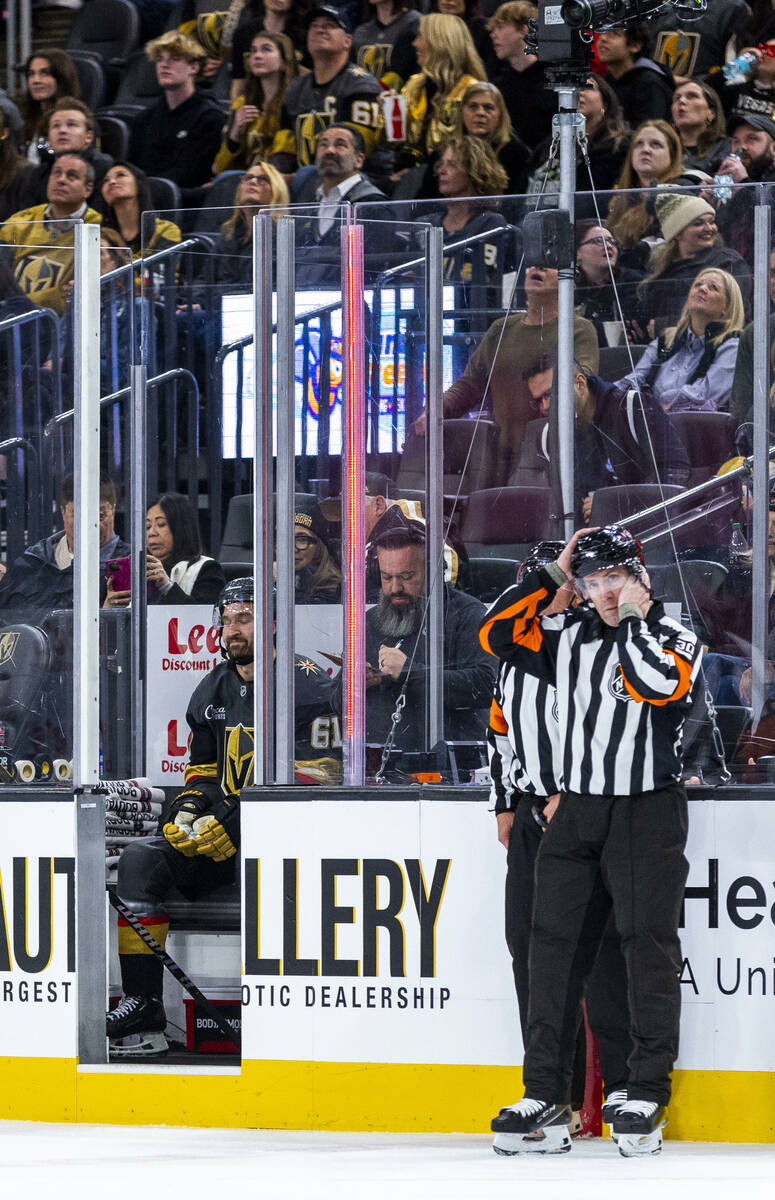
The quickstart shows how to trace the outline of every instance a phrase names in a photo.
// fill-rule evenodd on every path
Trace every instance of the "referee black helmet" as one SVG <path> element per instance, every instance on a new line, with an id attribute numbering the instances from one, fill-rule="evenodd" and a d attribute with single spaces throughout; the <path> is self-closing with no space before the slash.
<path id="1" fill-rule="evenodd" d="M 516 574 L 516 583 L 520 583 L 525 575 L 557 560 L 564 546 L 564 542 L 557 540 L 542 540 L 534 545 L 525 559 L 520 565 Z"/>
<path id="2" fill-rule="evenodd" d="M 596 571 L 619 566 L 627 568 L 635 575 L 639 575 L 641 570 L 646 565 L 641 545 L 627 529 L 620 525 L 612 524 L 584 535 L 577 542 L 571 557 L 571 573 L 573 578 L 580 579 Z"/>

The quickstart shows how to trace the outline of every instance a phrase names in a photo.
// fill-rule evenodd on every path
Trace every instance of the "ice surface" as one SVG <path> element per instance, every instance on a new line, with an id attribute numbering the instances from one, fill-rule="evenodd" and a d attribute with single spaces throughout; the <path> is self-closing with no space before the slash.
<path id="1" fill-rule="evenodd" d="M 487 1136 L 356 1134 L 37 1124 L 0 1122 L 0 1195 L 3 1200 L 50 1198 L 57 1200 L 205 1200 L 363 1200 L 596 1200 L 618 1194 L 630 1200 L 726 1200 L 741 1194 L 748 1200 L 775 1197 L 775 1145 L 732 1145 L 667 1142 L 661 1156 L 638 1160 L 623 1160 L 609 1140 L 576 1142 L 570 1155 L 504 1159 L 493 1154 Z"/>

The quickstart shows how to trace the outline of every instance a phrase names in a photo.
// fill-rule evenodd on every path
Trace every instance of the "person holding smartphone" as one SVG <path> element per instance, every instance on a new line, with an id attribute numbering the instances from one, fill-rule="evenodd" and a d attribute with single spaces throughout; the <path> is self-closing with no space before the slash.
<path id="1" fill-rule="evenodd" d="M 201 553 L 201 540 L 195 510 L 188 498 L 180 493 L 170 492 L 161 495 L 148 506 L 146 517 L 146 572 L 148 604 L 214 603 L 226 582 L 223 570 L 217 561 Z M 131 582 L 124 563 L 117 570 L 111 562 L 108 566 L 105 607 L 127 607 L 131 598 Z"/>

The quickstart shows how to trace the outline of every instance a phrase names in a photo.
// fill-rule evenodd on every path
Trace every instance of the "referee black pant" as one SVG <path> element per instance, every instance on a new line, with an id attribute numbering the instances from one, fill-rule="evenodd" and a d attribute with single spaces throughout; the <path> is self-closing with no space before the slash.
<path id="1" fill-rule="evenodd" d="M 529 954 L 533 907 L 536 856 L 545 835 L 533 815 L 533 806 L 543 807 L 546 799 L 523 794 L 517 804 L 508 845 L 505 893 L 505 935 L 511 958 L 523 1040 L 526 1046 L 530 990 L 529 971 Z M 598 956 L 586 986 L 585 995 L 589 1024 L 598 1042 L 599 1057 L 606 1095 L 625 1086 L 628 1070 L 627 1063 L 632 1047 L 624 961 L 613 919 L 608 919 Z M 582 1108 L 586 1082 L 586 1036 L 579 1008 L 573 1061 L 570 1101 L 574 1109 Z"/>
<path id="2" fill-rule="evenodd" d="M 628 1062 L 627 1088 L 631 1097 L 667 1104 L 670 1096 L 670 1075 L 678 1052 L 681 956 L 678 925 L 688 866 L 684 853 L 688 827 L 686 792 L 681 785 L 631 796 L 600 796 L 565 793 L 542 841 L 536 862 L 533 931 L 530 952 L 530 999 L 524 1075 L 526 1095 L 546 1101 L 568 1103 L 579 1005 L 584 985 L 592 971 L 609 917 L 613 913 L 625 964 L 633 1046 Z"/>

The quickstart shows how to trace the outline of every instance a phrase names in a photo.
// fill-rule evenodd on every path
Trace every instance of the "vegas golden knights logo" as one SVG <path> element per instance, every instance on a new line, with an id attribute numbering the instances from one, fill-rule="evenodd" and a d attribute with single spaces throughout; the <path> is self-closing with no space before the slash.
<path id="1" fill-rule="evenodd" d="M 17 262 L 15 270 L 16 279 L 25 295 L 33 296 L 37 293 L 57 288 L 63 282 L 65 274 L 72 267 L 72 262 L 64 263 L 55 259 L 48 258 L 43 254 L 36 254 L 23 257 Z"/>
<path id="2" fill-rule="evenodd" d="M 300 115 L 297 119 L 296 127 L 297 158 L 299 165 L 309 165 L 314 163 L 317 138 L 332 122 L 333 116 L 324 112 L 312 112 Z"/>
<path id="3" fill-rule="evenodd" d="M 16 647 L 20 636 L 19 632 L 7 632 L 0 636 L 0 666 L 10 663 L 12 664 Z"/>
<path id="4" fill-rule="evenodd" d="M 232 727 L 226 726 L 225 733 L 223 777 L 220 783 L 225 794 L 238 794 L 242 788 L 252 782 L 254 745 L 253 731 L 240 724 Z"/>
<path id="5" fill-rule="evenodd" d="M 669 67 L 675 75 L 686 76 L 692 76 L 699 51 L 700 37 L 699 33 L 686 33 L 679 30 L 661 32 L 658 38 L 655 56 L 656 61 Z"/>
<path id="6" fill-rule="evenodd" d="M 392 45 L 385 45 L 375 44 L 362 46 L 358 52 L 358 66 L 367 71 L 379 79 L 387 72 L 391 61 Z"/>

